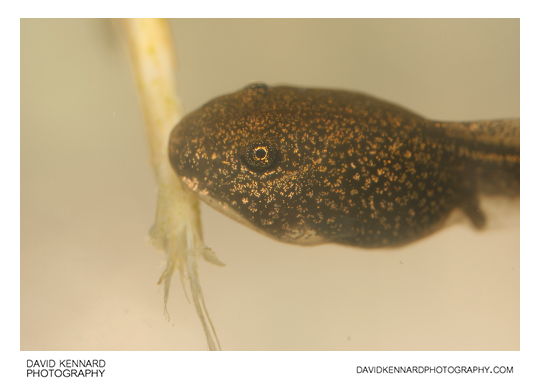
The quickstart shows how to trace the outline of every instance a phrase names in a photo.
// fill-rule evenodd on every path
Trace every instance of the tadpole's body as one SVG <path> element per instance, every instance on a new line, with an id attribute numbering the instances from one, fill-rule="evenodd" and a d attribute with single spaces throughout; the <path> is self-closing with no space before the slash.
<path id="1" fill-rule="evenodd" d="M 184 183 L 217 209 L 262 232 L 282 241 L 304 244 L 332 242 L 363 247 L 397 246 L 416 240 L 440 228 L 452 210 L 461 209 L 478 229 L 484 225 L 485 219 L 478 202 L 479 193 L 519 196 L 519 119 L 467 122 L 463 123 L 431 121 L 393 104 L 363 94 L 337 90 L 312 89 L 254 84 L 234 93 L 216 98 L 185 117 L 175 128 L 170 136 L 169 153 L 171 164 Z"/>

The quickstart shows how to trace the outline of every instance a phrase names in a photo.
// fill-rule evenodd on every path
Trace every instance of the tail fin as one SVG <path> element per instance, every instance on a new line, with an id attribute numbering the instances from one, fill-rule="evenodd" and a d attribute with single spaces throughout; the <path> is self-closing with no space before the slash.
<path id="1" fill-rule="evenodd" d="M 505 119 L 503 120 L 490 120 L 460 123 L 436 123 L 435 125 L 442 129 L 446 137 L 456 144 L 455 149 L 466 161 L 471 167 L 471 173 L 476 179 L 476 185 L 480 193 L 492 195 L 519 196 L 520 188 L 520 119 Z"/>

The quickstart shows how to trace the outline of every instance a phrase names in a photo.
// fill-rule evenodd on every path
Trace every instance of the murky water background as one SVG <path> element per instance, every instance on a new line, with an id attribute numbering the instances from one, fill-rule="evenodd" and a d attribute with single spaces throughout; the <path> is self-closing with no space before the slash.
<path id="1" fill-rule="evenodd" d="M 115 26 L 107 20 L 24 20 L 21 24 L 21 349 L 99 350 L 206 349 L 206 341 L 192 305 L 187 303 L 177 281 L 169 304 L 170 324 L 163 314 L 162 290 L 156 284 L 166 258 L 150 246 L 146 234 L 153 220 L 156 188 L 147 157 L 144 126 L 126 50 Z M 206 240 L 228 266 L 221 268 L 202 263 L 200 272 L 207 303 L 224 349 L 260 350 L 287 349 L 459 349 L 519 349 L 519 203 L 496 199 L 484 202 L 491 221 L 487 230 L 478 233 L 464 219 L 424 240 L 396 250 L 367 250 L 330 245 L 307 248 L 275 242 L 203 206 L 203 217 Z M 242 20 L 179 20 L 172 23 L 179 59 L 178 86 L 187 112 L 212 98 L 254 81 L 359 90 L 392 101 L 432 118 L 456 120 L 519 117 L 519 22 L 515 20 L 358 20 L 354 21 Z"/>

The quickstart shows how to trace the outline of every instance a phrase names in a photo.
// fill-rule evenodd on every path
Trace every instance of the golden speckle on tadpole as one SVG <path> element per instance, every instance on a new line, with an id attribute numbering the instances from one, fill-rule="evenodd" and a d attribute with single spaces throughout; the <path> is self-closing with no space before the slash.
<path id="1" fill-rule="evenodd" d="M 170 161 L 177 174 L 207 202 L 235 218 L 279 240 L 301 244 L 332 242 L 365 247 L 395 246 L 416 240 L 440 228 L 451 211 L 461 208 L 476 226 L 481 227 L 485 221 L 478 202 L 479 193 L 519 196 L 519 119 L 466 122 L 438 122 L 429 120 L 396 105 L 359 93 L 336 90 L 312 89 L 254 84 L 231 94 L 216 98 L 185 117 L 171 133 L 169 145 Z"/>

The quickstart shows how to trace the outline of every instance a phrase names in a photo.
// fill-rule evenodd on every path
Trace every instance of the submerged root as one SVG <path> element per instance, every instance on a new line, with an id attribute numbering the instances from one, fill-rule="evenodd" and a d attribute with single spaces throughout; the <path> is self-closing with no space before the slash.
<path id="1" fill-rule="evenodd" d="M 155 222 L 150 232 L 151 239 L 155 246 L 164 250 L 168 256 L 166 267 L 157 283 L 164 285 L 164 306 L 165 312 L 168 317 L 167 306 L 171 282 L 174 274 L 178 271 L 184 292 L 187 299 L 193 302 L 207 338 L 209 350 L 220 350 L 220 344 L 214 327 L 207 310 L 199 278 L 197 262 L 201 257 L 217 265 L 224 265 L 204 243 L 201 234 L 199 209 L 197 197 L 189 191 L 178 181 L 175 185 L 167 184 L 160 187 L 158 199 L 158 204 Z"/>

